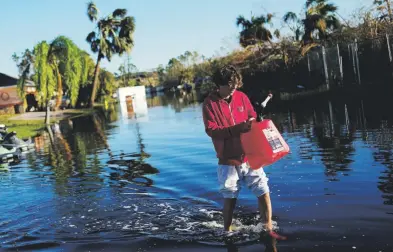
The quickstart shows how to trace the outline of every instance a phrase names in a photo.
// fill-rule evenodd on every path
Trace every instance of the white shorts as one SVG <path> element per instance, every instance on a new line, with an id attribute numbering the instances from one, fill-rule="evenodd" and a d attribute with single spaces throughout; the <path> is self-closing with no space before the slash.
<path id="1" fill-rule="evenodd" d="M 248 188 L 254 193 L 257 198 L 265 194 L 270 192 L 268 185 L 268 179 L 263 169 L 254 170 L 249 167 L 247 163 L 243 163 L 243 164 L 239 166 L 219 165 L 217 169 L 218 180 L 220 188 L 219 189 L 224 198 L 237 198 L 239 194 L 241 187 L 241 182 L 245 182 Z"/>

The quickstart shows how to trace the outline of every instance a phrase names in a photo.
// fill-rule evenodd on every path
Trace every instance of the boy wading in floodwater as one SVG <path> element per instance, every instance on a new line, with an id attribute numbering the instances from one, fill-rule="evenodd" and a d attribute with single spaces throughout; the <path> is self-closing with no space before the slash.
<path id="1" fill-rule="evenodd" d="M 236 204 L 236 200 L 239 194 L 241 182 L 244 182 L 250 190 L 254 193 L 258 200 L 258 204 L 262 220 L 268 233 L 275 238 L 285 239 L 285 237 L 280 236 L 272 230 L 272 209 L 268 184 L 268 179 L 262 167 L 258 170 L 254 170 L 250 168 L 242 150 L 240 139 L 241 134 L 247 132 L 251 129 L 251 122 L 257 117 L 256 113 L 247 96 L 242 92 L 235 90 L 242 86 L 242 79 L 241 75 L 234 66 L 228 65 L 216 71 L 213 77 L 213 82 L 217 85 L 217 90 L 212 92 L 205 100 L 203 104 L 203 117 L 205 128 L 207 135 L 211 137 L 218 159 L 218 164 L 217 173 L 220 190 L 224 198 L 224 206 L 223 211 L 225 231 L 231 231 L 233 212 Z"/>

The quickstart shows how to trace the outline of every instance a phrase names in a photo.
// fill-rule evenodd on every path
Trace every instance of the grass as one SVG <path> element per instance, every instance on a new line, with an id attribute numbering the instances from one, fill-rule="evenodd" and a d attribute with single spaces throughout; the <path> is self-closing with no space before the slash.
<path id="1" fill-rule="evenodd" d="M 33 120 L 31 119 L 25 120 L 21 119 L 15 120 L 11 118 L 15 116 L 20 116 L 19 115 L 0 115 L 0 124 L 5 124 L 9 131 L 16 131 L 18 137 L 23 139 L 31 137 L 38 135 L 40 131 L 46 127 L 44 119 Z M 68 110 L 64 112 L 68 114 L 66 118 L 73 118 L 90 114 L 95 111 L 92 109 L 74 109 L 72 110 Z M 59 121 L 65 118 L 63 116 L 62 118 L 56 117 L 51 117 L 50 122 L 51 124 Z"/>
<path id="2" fill-rule="evenodd" d="M 11 120 L 9 119 L 13 117 L 13 115 L 1 115 L 0 118 L 0 123 L 6 125 L 8 129 L 8 131 L 16 131 L 19 138 L 27 138 L 36 136 L 43 127 L 45 127 L 45 122 L 42 120 Z"/>
<path id="3" fill-rule="evenodd" d="M 11 118 L 15 115 L 2 115 L 1 114 L 0 119 L 1 124 L 5 124 L 7 127 L 9 132 L 10 131 L 16 131 L 18 137 L 23 139 L 31 137 L 38 135 L 40 130 L 44 128 L 46 126 L 44 120 L 11 120 Z M 53 123 L 57 121 L 56 119 L 50 119 L 51 123 Z"/>

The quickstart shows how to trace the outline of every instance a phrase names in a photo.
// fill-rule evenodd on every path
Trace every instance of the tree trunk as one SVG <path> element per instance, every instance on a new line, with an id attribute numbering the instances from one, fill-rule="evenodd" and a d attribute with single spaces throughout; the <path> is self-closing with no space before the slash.
<path id="1" fill-rule="evenodd" d="M 60 106 L 62 102 L 63 91 L 62 88 L 62 83 L 61 76 L 59 71 L 58 66 L 56 66 L 57 82 L 58 86 L 57 87 L 58 93 L 55 107 L 55 111 L 56 109 L 57 111 Z"/>
<path id="2" fill-rule="evenodd" d="M 46 125 L 50 125 L 50 100 L 48 100 L 46 104 L 46 110 L 45 119 L 45 123 Z"/>
<path id="3" fill-rule="evenodd" d="M 100 66 L 101 55 L 101 51 L 99 51 L 98 54 L 97 61 L 95 69 L 93 85 L 92 94 L 91 93 L 90 107 L 93 109 L 96 96 L 98 85 L 98 81 Z"/>

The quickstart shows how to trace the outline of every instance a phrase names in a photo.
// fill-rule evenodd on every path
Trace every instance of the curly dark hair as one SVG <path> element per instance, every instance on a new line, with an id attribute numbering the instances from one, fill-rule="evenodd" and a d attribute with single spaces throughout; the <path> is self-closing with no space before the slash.
<path id="1" fill-rule="evenodd" d="M 213 77 L 213 81 L 217 87 L 221 86 L 232 85 L 236 85 L 237 89 L 243 86 L 241 73 L 239 71 L 235 66 L 231 65 L 224 65 L 223 67 L 219 68 L 214 72 Z"/>

